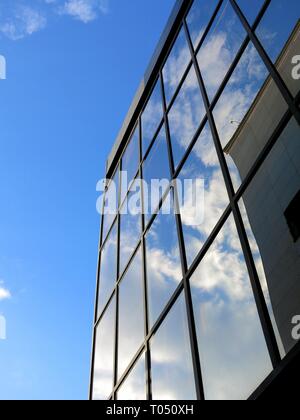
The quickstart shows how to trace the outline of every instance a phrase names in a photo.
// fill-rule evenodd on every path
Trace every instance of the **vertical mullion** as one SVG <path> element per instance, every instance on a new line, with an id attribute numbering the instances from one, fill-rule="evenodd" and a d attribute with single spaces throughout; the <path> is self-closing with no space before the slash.
<path id="1" fill-rule="evenodd" d="M 188 29 L 186 23 L 184 23 L 185 29 L 197 76 L 204 102 L 214 142 L 220 162 L 221 167 L 229 197 L 235 222 L 237 227 L 239 237 L 244 254 L 247 267 L 261 323 L 268 349 L 274 368 L 277 367 L 281 360 L 277 342 L 273 328 L 270 316 L 259 279 L 246 232 L 242 220 L 239 210 L 238 205 L 235 201 L 235 193 L 230 174 L 223 151 L 213 115 L 209 104 L 209 100 L 201 73 L 198 62 L 194 54 L 194 50 Z"/>
<path id="2" fill-rule="evenodd" d="M 186 305 L 191 352 L 194 372 L 194 377 L 197 399 L 200 400 L 204 400 L 204 390 L 202 378 L 200 359 L 197 339 L 196 326 L 194 315 L 192 300 L 192 296 L 189 281 L 187 281 L 186 275 L 188 268 L 184 242 L 184 238 L 181 218 L 179 208 L 178 198 L 176 184 L 175 181 L 173 187 L 174 195 L 174 214 L 176 221 L 176 225 L 179 244 L 180 256 L 183 276 L 184 290 Z M 164 116 L 166 135 L 170 169 L 172 179 L 174 178 L 175 170 L 174 158 L 173 156 L 168 118 L 167 113 L 167 108 L 165 92 L 162 72 L 160 72 L 161 89 L 163 105 Z"/>
<path id="3" fill-rule="evenodd" d="M 237 4 L 235 0 L 230 0 L 231 4 L 237 15 L 248 35 L 251 41 L 255 47 L 278 88 L 295 117 L 300 125 L 300 111 L 295 102 L 293 96 L 283 80 L 281 76 L 270 58 L 266 52 L 263 46 L 258 38 L 255 33 L 250 26 L 245 16 Z"/>
<path id="4" fill-rule="evenodd" d="M 139 135 L 140 141 L 139 140 L 140 150 L 140 166 L 141 188 L 141 196 L 142 212 L 141 216 L 142 226 L 142 237 L 141 241 L 143 264 L 143 270 L 144 302 L 144 321 L 145 337 L 147 337 L 149 333 L 149 316 L 148 297 L 148 293 L 146 261 L 146 249 L 144 232 L 145 230 L 145 209 L 144 205 L 143 170 L 143 166 L 141 163 L 143 160 L 142 153 L 142 132 L 141 117 L 139 121 L 140 123 Z M 145 357 L 145 366 L 146 388 L 146 399 L 152 401 L 152 388 L 151 361 L 150 346 L 148 340 L 146 340 Z"/>

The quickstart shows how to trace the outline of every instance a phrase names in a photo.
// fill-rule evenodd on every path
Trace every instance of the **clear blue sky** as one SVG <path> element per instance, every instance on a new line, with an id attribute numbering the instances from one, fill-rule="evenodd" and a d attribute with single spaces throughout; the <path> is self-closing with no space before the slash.
<path id="1" fill-rule="evenodd" d="M 89 370 L 99 223 L 99 217 L 96 212 L 96 183 L 104 174 L 105 160 L 111 148 L 174 3 L 174 0 L 90 0 L 14 0 L 0 4 L 0 55 L 5 55 L 7 62 L 7 80 L 0 82 L 0 291 L 0 314 L 7 319 L 7 341 L 0 341 L 0 399 L 85 399 L 88 394 Z"/>

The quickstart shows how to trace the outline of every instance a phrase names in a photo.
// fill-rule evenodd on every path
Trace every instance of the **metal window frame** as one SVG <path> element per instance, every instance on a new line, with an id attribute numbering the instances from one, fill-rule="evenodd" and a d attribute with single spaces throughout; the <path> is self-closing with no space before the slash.
<path id="1" fill-rule="evenodd" d="M 234 218 L 248 271 L 249 277 L 264 335 L 274 370 L 264 383 L 269 383 L 282 368 L 289 356 L 282 360 L 258 275 L 239 207 L 239 201 L 266 160 L 280 136 L 293 117 L 300 125 L 300 92 L 294 99 L 275 65 L 269 57 L 256 34 L 256 30 L 273 0 L 265 0 L 252 26 L 248 22 L 236 0 L 220 0 L 196 48 L 193 45 L 186 19 L 194 0 L 177 0 L 177 15 L 174 19 L 160 54 L 157 55 L 143 92 L 132 114 L 132 120 L 125 131 L 124 140 L 120 145 L 107 173 L 109 177 L 114 170 L 119 169 L 119 210 L 122 206 L 121 199 L 121 181 L 122 157 L 138 124 L 139 128 L 139 149 L 140 163 L 137 174 L 143 179 L 143 167 L 163 126 L 165 126 L 171 178 L 169 187 L 161 199 L 157 209 L 146 226 L 144 213 L 142 217 L 142 234 L 134 252 L 123 272 L 120 273 L 119 261 L 120 251 L 120 215 L 118 214 L 113 224 L 118 223 L 118 275 L 115 287 L 102 313 L 98 318 L 99 277 L 100 273 L 101 253 L 106 241 L 102 241 L 103 229 L 103 216 L 101 221 L 95 307 L 90 388 L 90 399 L 93 399 L 93 372 L 95 353 L 96 331 L 99 324 L 114 296 L 116 297 L 115 358 L 114 386 L 109 399 L 116 399 L 118 390 L 130 374 L 140 357 L 145 352 L 146 399 L 152 400 L 151 356 L 150 341 L 163 323 L 180 295 L 184 293 L 187 314 L 191 353 L 194 371 L 195 387 L 198 400 L 205 400 L 205 395 L 202 378 L 201 367 L 190 283 L 190 279 L 222 229 L 230 216 Z M 227 190 L 229 197 L 229 204 L 192 264 L 188 269 L 181 216 L 179 210 L 175 214 L 183 278 L 153 327 L 149 328 L 149 304 L 148 299 L 145 237 L 170 190 L 174 190 L 174 205 L 178 206 L 177 190 L 174 182 L 181 171 L 206 124 L 209 124 Z M 250 42 L 253 44 L 288 107 L 285 113 L 249 171 L 238 190 L 235 192 L 213 115 L 213 111 Z M 225 1 L 229 2 L 246 32 L 246 37 L 228 70 L 213 99 L 209 101 L 197 58 L 198 53 L 206 39 Z M 122 376 L 118 381 L 117 372 L 119 299 L 119 286 L 139 248 L 141 249 L 143 265 L 143 295 L 145 340 Z M 178 166 L 175 171 L 168 115 L 192 67 L 194 66 L 206 113 Z M 168 106 L 166 101 L 162 70 L 183 27 L 191 54 L 191 58 Z M 142 150 L 142 126 L 141 117 L 158 81 L 160 83 L 163 108 L 163 117 L 146 152 Z M 263 383 L 249 399 L 259 396 L 259 390 L 265 388 Z M 143 184 L 141 190 L 142 207 L 144 205 Z"/>

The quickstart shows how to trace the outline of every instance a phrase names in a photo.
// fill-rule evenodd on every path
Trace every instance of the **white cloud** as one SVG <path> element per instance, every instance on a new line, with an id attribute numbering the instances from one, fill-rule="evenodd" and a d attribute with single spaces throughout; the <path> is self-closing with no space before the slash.
<path id="1" fill-rule="evenodd" d="M 10 16 L 2 22 L 0 22 L 0 32 L 7 37 L 12 40 L 18 40 L 35 33 L 41 30 L 46 27 L 47 20 L 43 13 L 29 6 L 19 6 L 16 10 L 13 16 Z"/>
<path id="2" fill-rule="evenodd" d="M 105 14 L 108 12 L 108 2 L 105 0 L 67 0 L 63 5 L 63 6 L 59 8 L 59 14 L 68 15 L 72 17 L 85 23 L 88 23 L 97 19 L 100 13 Z"/>
<path id="3" fill-rule="evenodd" d="M 13 2 L 7 2 L 2 8 L 0 18 L 0 33 L 11 40 L 16 41 L 24 38 L 44 29 L 51 18 L 51 15 L 68 16 L 84 23 L 88 23 L 97 19 L 102 14 L 107 14 L 109 10 L 109 0 L 36 0 L 32 1 L 26 0 L 16 0 Z"/>
<path id="4" fill-rule="evenodd" d="M 8 289 L 4 287 L 4 283 L 1 279 L 0 284 L 0 301 L 9 299 L 11 298 L 11 294 L 9 290 Z"/>

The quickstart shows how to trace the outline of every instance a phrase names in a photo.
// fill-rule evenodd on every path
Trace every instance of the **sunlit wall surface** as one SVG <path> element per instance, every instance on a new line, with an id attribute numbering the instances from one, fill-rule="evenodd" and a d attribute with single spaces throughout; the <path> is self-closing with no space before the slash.
<path id="1" fill-rule="evenodd" d="M 292 335 L 292 318 L 300 313 L 300 196 L 300 119 L 299 102 L 300 74 L 296 67 L 295 56 L 300 55 L 300 2 L 296 0 L 196 0 L 188 1 L 176 36 L 162 64 L 147 100 L 112 177 L 117 187 L 120 213 L 115 216 L 103 216 L 99 255 L 98 301 L 96 313 L 91 392 L 92 399 L 158 400 L 207 399 L 248 399 L 297 343 Z M 145 205 L 148 197 L 136 184 L 140 178 L 149 182 L 153 178 L 173 180 L 205 178 L 205 210 L 203 223 L 192 225 L 191 218 L 196 217 L 187 206 L 166 216 L 159 207 L 169 199 L 173 209 L 176 205 L 177 195 L 176 182 L 165 186 L 157 200 L 157 215 L 122 214 L 122 208 L 133 193 Z M 122 187 L 121 171 L 127 171 L 129 180 L 135 180 L 129 189 Z"/>

